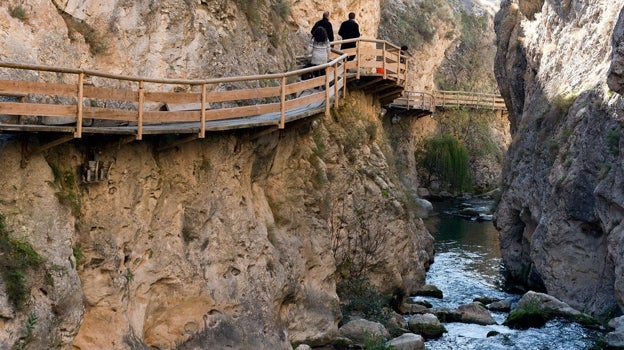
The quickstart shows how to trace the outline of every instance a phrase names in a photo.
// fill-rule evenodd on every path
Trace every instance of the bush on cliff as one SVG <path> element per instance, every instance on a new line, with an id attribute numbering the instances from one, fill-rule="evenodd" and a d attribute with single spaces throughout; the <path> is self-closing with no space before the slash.
<path id="1" fill-rule="evenodd" d="M 18 310 L 23 308 L 27 293 L 26 286 L 26 274 L 29 268 L 40 266 L 42 260 L 41 256 L 26 242 L 19 240 L 10 238 L 8 230 L 5 227 L 5 221 L 4 216 L 0 213 L 0 264 L 1 276 L 5 285 L 8 298 Z"/>
<path id="2" fill-rule="evenodd" d="M 471 182 L 469 166 L 469 157 L 467 149 L 463 143 L 454 136 L 450 135 L 433 136 L 425 141 L 422 154 L 419 160 L 420 165 L 426 170 L 429 175 L 429 180 L 437 179 L 445 184 L 452 191 L 464 192 L 471 191 L 472 187 Z"/>
<path id="3" fill-rule="evenodd" d="M 390 317 L 388 307 L 388 300 L 381 295 L 374 287 L 367 278 L 359 278 L 355 279 L 348 279 L 340 281 L 337 285 L 337 293 L 341 301 L 341 309 L 343 316 L 342 322 L 345 323 L 349 321 L 352 316 L 358 316 L 366 319 L 384 324 L 387 324 Z"/>

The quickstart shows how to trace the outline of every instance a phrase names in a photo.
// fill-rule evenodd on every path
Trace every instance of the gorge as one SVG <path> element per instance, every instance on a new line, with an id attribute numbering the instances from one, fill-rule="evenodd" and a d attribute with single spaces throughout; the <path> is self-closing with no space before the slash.
<path id="1" fill-rule="evenodd" d="M 23 144 L 37 145 L 45 141 L 45 135 L 0 134 L 0 242 L 3 276 L 0 282 L 0 347 L 12 349 L 147 349 L 259 348 L 292 349 L 297 343 L 323 347 L 336 339 L 343 314 L 339 285 L 353 276 L 363 277 L 381 293 L 400 301 L 421 287 L 434 256 L 433 238 L 422 221 L 428 209 L 421 197 L 426 184 L 417 157 L 423 140 L 442 129 L 457 134 L 462 126 L 479 126 L 470 115 L 394 119 L 370 94 L 352 91 L 328 117 L 315 117 L 281 131 L 241 130 L 211 133 L 205 138 L 160 151 L 157 136 L 129 143 L 100 135 L 73 140 L 23 160 Z M 304 2 L 284 0 L 223 1 L 172 0 L 131 1 L 11 0 L 0 4 L 0 61 L 87 68 L 136 76 L 194 79 L 283 72 L 296 68 L 296 57 L 305 51 L 310 27 L 328 9 L 335 27 L 354 10 L 363 36 L 409 45 L 413 68 L 407 88 L 429 91 L 444 83 L 450 89 L 473 76 L 472 89 L 500 88 L 508 108 L 510 138 L 507 121 L 491 115 L 493 148 L 476 138 L 474 152 L 490 148 L 487 161 L 472 162 L 472 173 L 482 174 L 477 186 L 482 191 L 496 187 L 502 156 L 509 144 L 502 171 L 502 191 L 495 217 L 500 236 L 502 256 L 510 281 L 529 289 L 543 291 L 594 317 L 605 319 L 620 315 L 624 300 L 622 269 L 621 117 L 622 113 L 622 1 L 588 0 L 508 0 L 498 1 L 369 0 Z M 467 49 L 493 50 L 493 35 L 488 45 L 474 39 L 492 22 L 468 19 L 496 11 L 495 83 L 490 70 L 451 64 L 459 56 L 470 56 L 470 62 L 486 60 Z M 81 180 L 78 168 L 94 154 L 112 164 L 107 181 L 88 184 Z M 9 72 L 0 71 L 1 79 L 10 79 Z M 440 79 L 441 72 L 459 79 Z"/>

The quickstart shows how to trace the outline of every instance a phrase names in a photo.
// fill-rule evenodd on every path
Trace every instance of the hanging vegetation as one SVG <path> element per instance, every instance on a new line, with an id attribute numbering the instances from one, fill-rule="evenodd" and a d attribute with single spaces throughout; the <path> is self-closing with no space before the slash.
<path id="1" fill-rule="evenodd" d="M 429 181 L 438 180 L 450 190 L 458 192 L 467 192 L 471 191 L 471 181 L 469 167 L 469 158 L 468 151 L 465 145 L 455 137 L 451 135 L 433 136 L 424 141 L 424 149 L 419 161 L 423 169 L 427 170 L 429 177 Z"/>

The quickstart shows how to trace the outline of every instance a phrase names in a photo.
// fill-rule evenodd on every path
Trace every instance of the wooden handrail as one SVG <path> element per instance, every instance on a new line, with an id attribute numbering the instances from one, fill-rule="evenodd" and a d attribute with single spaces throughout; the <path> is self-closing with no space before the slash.
<path id="1" fill-rule="evenodd" d="M 394 107 L 409 109 L 416 109 L 427 110 L 433 113 L 436 107 L 449 107 L 458 108 L 462 107 L 473 108 L 499 110 L 506 110 L 505 100 L 500 95 L 484 93 L 459 91 L 434 91 L 430 92 L 420 91 L 404 91 L 403 97 L 397 99 L 392 105 Z"/>
<path id="2" fill-rule="evenodd" d="M 137 140 L 141 140 L 146 133 L 157 133 L 155 125 L 193 122 L 198 124 L 196 131 L 199 138 L 205 137 L 206 122 L 277 113 L 279 117 L 275 123 L 281 128 L 285 127 L 287 113 L 292 110 L 322 102 L 328 115 L 332 100 L 337 107 L 341 91 L 345 97 L 348 68 L 356 67 L 358 79 L 364 70 L 370 69 L 376 75 L 374 67 L 380 65 L 384 68 L 383 79 L 394 80 L 399 87 L 405 80 L 408 64 L 402 61 L 399 47 L 384 40 L 360 38 L 331 42 L 335 45 L 350 42 L 357 42 L 356 61 L 347 61 L 348 53 L 332 48 L 335 57 L 325 64 L 280 73 L 203 79 L 181 79 L 142 77 L 114 74 L 93 70 L 7 62 L 0 62 L 0 68 L 76 76 L 77 83 L 72 85 L 65 82 L 72 80 L 65 76 L 58 78 L 60 82 L 34 80 L 0 80 L 0 95 L 13 96 L 23 94 L 32 97 L 20 103 L 0 101 L 0 114 L 11 115 L 35 115 L 41 117 L 44 124 L 50 125 L 49 117 L 63 117 L 74 122 L 73 137 L 81 137 L 85 130 L 93 132 L 92 128 L 83 128 L 83 120 L 97 120 L 111 123 L 127 125 L 126 134 L 133 130 Z M 293 78 L 324 69 L 325 76 L 302 81 Z M 222 88 L 224 84 L 243 83 L 248 86 L 231 90 Z M 26 128 L 10 128 L 5 124 L 1 124 L 5 130 L 22 131 Z M 316 92 L 312 89 L 324 86 L 324 92 Z M 56 101 L 53 105 L 41 101 Z M 114 132 L 109 128 L 102 132 Z M 160 107 L 166 110 L 155 110 Z"/>

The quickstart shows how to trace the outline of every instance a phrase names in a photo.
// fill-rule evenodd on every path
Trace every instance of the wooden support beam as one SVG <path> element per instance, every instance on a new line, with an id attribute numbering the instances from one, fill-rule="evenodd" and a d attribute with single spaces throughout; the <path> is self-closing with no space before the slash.
<path id="1" fill-rule="evenodd" d="M 372 94 L 382 94 L 386 92 L 388 90 L 396 89 L 398 85 L 390 84 L 381 84 L 381 85 L 370 87 L 371 88 L 365 90 L 367 93 Z"/>
<path id="2" fill-rule="evenodd" d="M 199 134 L 192 134 L 192 135 L 179 139 L 157 148 L 156 151 L 160 152 L 180 145 L 193 141 L 199 138 Z"/>
<path id="3" fill-rule="evenodd" d="M 272 126 L 258 132 L 254 133 L 247 138 L 247 140 L 254 140 L 261 137 L 272 133 L 280 130 L 279 126 Z"/>
<path id="4" fill-rule="evenodd" d="M 47 143 L 40 145 L 34 149 L 30 151 L 28 149 L 28 140 L 27 136 L 22 139 L 22 157 L 20 166 L 24 168 L 26 167 L 30 158 L 34 155 L 56 146 L 72 140 L 74 139 L 74 134 L 66 135 Z"/>
<path id="5" fill-rule="evenodd" d="M 380 95 L 378 95 L 378 98 L 381 100 L 385 99 L 390 96 L 398 97 L 402 93 L 403 89 L 402 87 L 396 87 L 387 93 Z"/>
<path id="6" fill-rule="evenodd" d="M 364 89 L 368 87 L 376 84 L 383 80 L 383 78 L 379 77 L 375 77 L 371 79 L 371 80 L 361 84 L 360 84 L 354 87 L 358 89 Z"/>
<path id="7" fill-rule="evenodd" d="M 64 143 L 70 141 L 74 139 L 74 135 L 65 135 L 55 140 L 42 145 L 41 145 L 32 151 L 31 150 L 30 155 L 33 155 L 51 148 Z"/>

